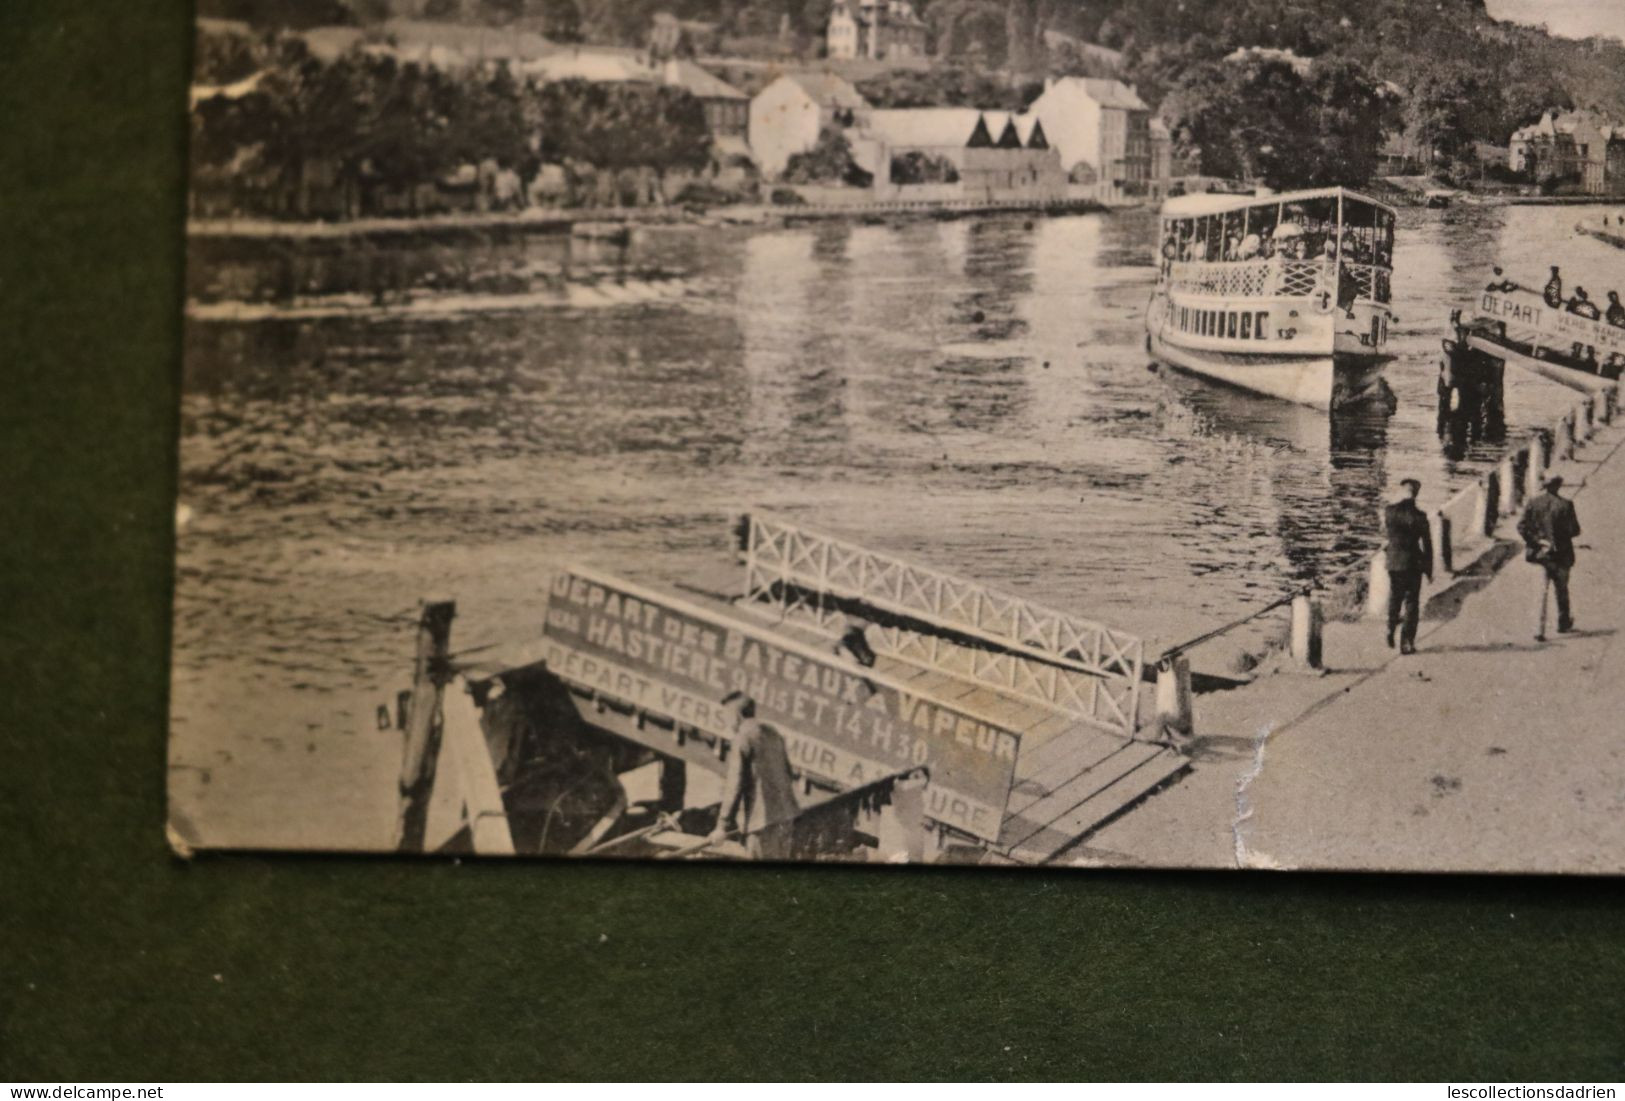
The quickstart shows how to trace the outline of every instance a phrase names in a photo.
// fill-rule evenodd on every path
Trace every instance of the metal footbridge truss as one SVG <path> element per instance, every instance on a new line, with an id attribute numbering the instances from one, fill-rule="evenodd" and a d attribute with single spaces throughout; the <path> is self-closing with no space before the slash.
<path id="1" fill-rule="evenodd" d="M 744 602 L 769 605 L 785 616 L 811 617 L 822 628 L 838 627 L 854 614 L 873 623 L 865 637 L 876 651 L 907 662 L 993 687 L 1130 738 L 1135 730 L 1143 661 L 1143 642 L 1139 638 L 990 587 L 758 512 L 742 520 L 742 547 L 745 560 Z"/>

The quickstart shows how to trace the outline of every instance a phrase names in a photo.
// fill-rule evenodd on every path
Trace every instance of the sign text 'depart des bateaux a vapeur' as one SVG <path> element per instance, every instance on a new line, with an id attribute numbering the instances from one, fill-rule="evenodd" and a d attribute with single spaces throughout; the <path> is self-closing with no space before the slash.
<path id="1" fill-rule="evenodd" d="M 758 719 L 779 729 L 795 768 L 845 789 L 915 766 L 929 768 L 928 815 L 934 819 L 989 840 L 997 840 L 1020 742 L 1017 734 L 969 714 L 913 694 L 858 667 L 638 586 L 577 571 L 557 573 L 552 582 L 544 631 L 547 667 L 556 675 L 655 714 L 667 716 L 711 734 L 730 737 L 733 729 L 719 701 L 730 691 L 744 691 L 756 701 Z"/>

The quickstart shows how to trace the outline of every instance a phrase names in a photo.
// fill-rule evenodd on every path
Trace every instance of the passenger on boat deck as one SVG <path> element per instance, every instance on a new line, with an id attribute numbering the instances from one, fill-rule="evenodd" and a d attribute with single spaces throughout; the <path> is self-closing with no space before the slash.
<path id="1" fill-rule="evenodd" d="M 1600 367 L 1599 373 L 1602 378 L 1613 381 L 1618 381 L 1625 372 L 1625 354 L 1616 352 L 1610 354 L 1608 358 Z"/>
<path id="2" fill-rule="evenodd" d="M 1256 232 L 1247 234 L 1238 245 L 1237 256 L 1239 260 L 1248 260 L 1256 258 L 1261 251 L 1262 243 L 1260 236 Z"/>
<path id="3" fill-rule="evenodd" d="M 1563 306 L 1562 292 L 1562 282 L 1557 265 L 1552 265 L 1551 270 L 1551 276 L 1544 288 L 1543 297 L 1548 306 L 1555 309 Z"/>
<path id="4" fill-rule="evenodd" d="M 1592 320 L 1600 319 L 1601 314 L 1596 305 L 1590 301 L 1587 293 L 1583 287 L 1576 285 L 1575 294 L 1568 304 L 1566 312 Z"/>
<path id="5" fill-rule="evenodd" d="M 1617 327 L 1625 328 L 1625 304 L 1621 303 L 1618 291 L 1610 290 L 1608 294 L 1608 306 L 1605 314 L 1605 318 L 1608 324 Z"/>
<path id="6" fill-rule="evenodd" d="M 1503 269 L 1496 265 L 1493 269 L 1493 275 L 1498 278 L 1501 282 L 1492 281 L 1484 287 L 1486 291 L 1496 291 L 1504 293 L 1520 289 L 1517 283 L 1504 277 Z"/>

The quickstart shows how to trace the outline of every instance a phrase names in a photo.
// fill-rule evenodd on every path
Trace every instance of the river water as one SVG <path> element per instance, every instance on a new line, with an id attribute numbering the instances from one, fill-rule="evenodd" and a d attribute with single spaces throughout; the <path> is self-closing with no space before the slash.
<path id="1" fill-rule="evenodd" d="M 1449 458 L 1434 431 L 1436 361 L 1449 307 L 1470 301 L 1496 262 L 1530 282 L 1556 261 L 1597 300 L 1625 282 L 1621 253 L 1572 233 L 1573 209 L 1525 206 L 1403 211 L 1395 253 L 1394 417 L 1347 421 L 1148 368 L 1141 320 L 1153 279 L 1153 213 L 876 224 L 827 223 L 787 228 L 649 227 L 624 248 L 535 236 L 492 246 L 394 245 L 396 266 L 591 272 L 603 290 L 505 301 L 498 293 L 287 319 L 189 321 L 182 426 L 172 765 L 173 803 L 196 836 L 229 845 L 376 846 L 386 838 L 399 736 L 372 730 L 372 708 L 409 675 L 415 601 L 447 594 L 458 601 L 454 649 L 538 632 L 548 571 L 573 561 L 640 577 L 674 577 L 729 561 L 729 516 L 759 507 L 1009 589 L 1148 638 L 1149 653 L 1245 614 L 1295 583 L 1358 567 L 1379 543 L 1380 508 L 1406 475 L 1422 478 L 1424 506 L 1437 506 L 1498 458 L 1489 444 Z M 1573 400 L 1572 391 L 1509 369 L 1506 406 L 1511 431 L 1550 424 Z M 322 290 L 344 283 L 343 260 L 322 259 Z M 659 277 L 627 288 L 613 284 L 616 268 Z M 253 260 L 233 260 L 232 286 L 252 283 Z"/>

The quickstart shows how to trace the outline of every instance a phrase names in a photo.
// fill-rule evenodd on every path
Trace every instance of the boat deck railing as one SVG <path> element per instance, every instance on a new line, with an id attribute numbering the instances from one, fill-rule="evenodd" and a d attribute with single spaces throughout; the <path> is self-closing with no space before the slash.
<path id="1" fill-rule="evenodd" d="M 1242 261 L 1183 261 L 1173 263 L 1170 272 L 1170 287 L 1174 290 L 1226 298 L 1310 297 L 1322 291 L 1337 295 L 1338 269 L 1353 283 L 1356 298 L 1384 302 L 1389 299 L 1391 270 L 1379 265 L 1344 261 L 1340 264 L 1329 258 L 1303 260 L 1275 257 Z"/>

